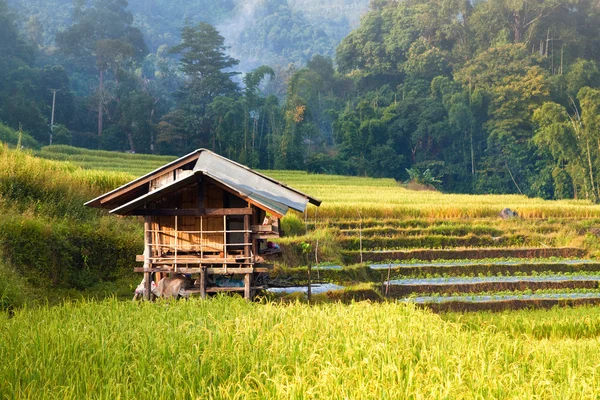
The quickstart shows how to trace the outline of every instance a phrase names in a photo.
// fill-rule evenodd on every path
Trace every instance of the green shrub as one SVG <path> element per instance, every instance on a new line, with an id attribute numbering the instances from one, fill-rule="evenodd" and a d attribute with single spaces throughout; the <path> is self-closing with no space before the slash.
<path id="1" fill-rule="evenodd" d="M 53 143 L 67 145 L 71 143 L 72 134 L 71 133 L 68 128 L 67 128 L 63 125 L 56 125 L 54 126 L 53 135 Z"/>
<path id="2" fill-rule="evenodd" d="M 295 214 L 291 213 L 281 219 L 280 226 L 284 236 L 299 236 L 306 233 L 305 223 Z"/>
<path id="3" fill-rule="evenodd" d="M 135 264 L 135 255 L 143 249 L 141 228 L 135 224 L 109 217 L 84 222 L 15 215 L 10 215 L 0 220 L 0 242 L 5 255 L 20 275 L 26 278 L 29 283 L 37 287 L 55 287 L 85 289 L 94 285 L 103 280 L 112 281 L 125 274 L 131 274 Z"/>
<path id="4" fill-rule="evenodd" d="M 15 147 L 19 141 L 19 133 L 13 129 L 1 123 L 0 124 L 0 142 L 4 142 L 9 144 Z M 21 145 L 27 148 L 38 148 L 40 147 L 37 141 L 33 137 L 26 133 L 22 131 Z"/>
<path id="5" fill-rule="evenodd" d="M 27 295 L 27 288 L 23 279 L 11 268 L 4 262 L 0 261 L 0 311 L 9 310 L 20 307 L 25 303 Z"/>

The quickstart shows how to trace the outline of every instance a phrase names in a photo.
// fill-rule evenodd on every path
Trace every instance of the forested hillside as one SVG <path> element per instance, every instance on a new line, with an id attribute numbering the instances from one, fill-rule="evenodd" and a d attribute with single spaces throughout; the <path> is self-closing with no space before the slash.
<path id="1" fill-rule="evenodd" d="M 304 63 L 315 54 L 325 54 L 333 57 L 338 42 L 358 25 L 359 17 L 368 9 L 368 0 L 338 0 L 323 2 L 312 0 L 217 0 L 168 1 L 164 0 L 130 0 L 127 9 L 132 13 L 134 26 L 138 27 L 143 34 L 150 51 L 155 52 L 162 46 L 173 46 L 179 43 L 181 30 L 185 25 L 206 22 L 216 26 L 231 48 L 231 54 L 243 61 L 244 72 L 265 62 L 286 66 L 291 62 Z M 68 28 L 73 20 L 73 11 L 86 1 L 74 0 L 7 0 L 9 4 L 21 15 L 19 24 L 38 46 L 51 49 L 55 44 L 55 37 L 57 33 Z"/>
<path id="2" fill-rule="evenodd" d="M 434 185 L 446 191 L 474 193 L 520 193 L 547 198 L 574 198 L 600 199 L 600 71 L 600 5 L 591 0 L 507 0 L 471 2 L 467 0 L 372 0 L 366 13 L 351 32 L 365 6 L 363 1 L 341 0 L 325 4 L 307 0 L 180 2 L 106 0 L 63 2 L 11 0 L 10 7 L 0 0 L 3 57 L 0 66 L 0 117 L 6 137 L 16 138 L 19 126 L 41 144 L 49 143 L 52 95 L 57 92 L 53 142 L 101 149 L 178 155 L 203 146 L 251 166 L 388 177 Z"/>

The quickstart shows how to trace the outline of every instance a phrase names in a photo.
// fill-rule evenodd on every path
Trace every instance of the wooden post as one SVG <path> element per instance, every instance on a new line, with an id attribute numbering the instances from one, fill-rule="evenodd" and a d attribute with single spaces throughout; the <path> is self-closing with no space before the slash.
<path id="1" fill-rule="evenodd" d="M 227 235 L 226 215 L 223 215 L 223 242 L 224 258 L 226 261 L 227 257 L 227 239 L 226 235 Z"/>
<path id="2" fill-rule="evenodd" d="M 200 280 L 200 290 L 201 298 L 204 299 L 206 298 L 206 267 L 204 266 L 201 267 Z"/>
<path id="3" fill-rule="evenodd" d="M 200 216 L 200 257 L 202 261 L 203 259 L 204 240 L 203 233 L 203 218 L 204 217 Z"/>
<path id="4" fill-rule="evenodd" d="M 386 287 L 385 296 L 387 299 L 389 296 L 390 281 L 391 269 L 391 263 L 389 263 L 388 270 L 387 279 L 387 283 Z"/>
<path id="5" fill-rule="evenodd" d="M 315 262 L 317 270 L 317 278 L 319 282 L 320 280 L 319 266 L 318 257 L 318 252 L 319 242 L 317 238 L 315 248 Z"/>
<path id="6" fill-rule="evenodd" d="M 256 207 L 248 203 L 248 208 L 249 206 L 252 210 L 252 219 L 251 224 L 254 225 L 258 225 L 262 222 L 258 221 L 257 215 L 257 211 Z M 259 246 L 259 241 L 257 240 L 252 240 L 251 249 L 251 253 L 254 258 L 258 255 L 260 249 Z"/>
<path id="7" fill-rule="evenodd" d="M 204 193 L 204 180 L 200 176 L 198 182 L 197 205 L 199 210 L 205 210 Z M 200 258 L 203 259 L 204 240 L 203 233 L 203 222 L 204 220 L 202 215 L 200 215 Z"/>
<path id="8" fill-rule="evenodd" d="M 177 261 L 178 253 L 178 217 L 176 214 L 175 219 L 175 253 L 174 268 L 175 274 L 177 271 Z"/>
<path id="9" fill-rule="evenodd" d="M 360 256 L 360 260 L 361 266 L 363 263 L 363 259 L 362 240 L 362 216 L 361 216 L 359 228 L 359 246 Z M 360 216 L 360 213 L 359 214 Z"/>
<path id="10" fill-rule="evenodd" d="M 145 228 L 144 237 L 144 275 L 145 291 L 144 296 L 146 300 L 151 300 L 152 276 L 150 270 L 152 266 L 151 259 L 152 253 L 151 244 L 152 240 L 151 225 L 151 217 L 146 216 L 144 220 L 144 230 Z"/>
<path id="11" fill-rule="evenodd" d="M 251 244 L 249 244 L 251 239 L 250 238 L 250 226 L 249 215 L 244 215 L 244 256 L 246 260 L 246 262 L 253 262 L 253 260 L 248 261 L 251 253 L 250 248 Z"/>
<path id="12" fill-rule="evenodd" d="M 308 277 L 307 296 L 308 302 L 310 305 L 311 301 L 311 264 L 309 260 L 307 268 Z M 307 257 L 308 259 L 308 256 Z"/>
<path id="13" fill-rule="evenodd" d="M 151 296 L 152 294 L 151 290 L 152 286 L 152 273 L 150 272 L 144 272 L 145 290 L 144 297 L 145 295 L 145 300 L 151 300 Z"/>
<path id="14" fill-rule="evenodd" d="M 244 297 L 247 301 L 251 299 L 251 289 L 252 273 L 246 273 L 244 277 Z"/>

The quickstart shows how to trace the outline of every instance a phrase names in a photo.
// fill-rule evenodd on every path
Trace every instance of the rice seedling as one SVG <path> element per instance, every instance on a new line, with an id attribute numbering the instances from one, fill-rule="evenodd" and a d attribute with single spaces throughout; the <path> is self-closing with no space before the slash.
<path id="1" fill-rule="evenodd" d="M 600 307 L 579 307 L 577 308 L 556 308 L 549 310 L 506 311 L 501 313 L 482 312 L 478 313 L 449 313 L 441 315 L 441 319 L 461 324 L 464 329 L 508 334 L 513 337 L 522 337 L 527 336 L 537 340 L 542 339 L 558 340 L 563 339 L 572 339 L 576 340 L 597 338 L 600 334 Z"/>

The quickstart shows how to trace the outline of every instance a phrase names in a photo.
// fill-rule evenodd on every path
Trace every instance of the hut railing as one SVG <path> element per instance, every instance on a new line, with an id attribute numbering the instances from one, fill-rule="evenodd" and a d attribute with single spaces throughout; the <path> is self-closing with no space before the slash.
<path id="1" fill-rule="evenodd" d="M 215 260 L 218 264 L 220 260 L 225 261 L 231 258 L 237 263 L 243 264 L 252 263 L 253 258 L 252 251 L 252 242 L 248 240 L 252 231 L 244 229 L 193 230 L 171 230 L 156 229 L 147 231 L 154 240 L 147 244 L 150 250 L 148 259 L 150 263 L 172 261 L 174 265 L 180 261 L 183 263 L 194 263 L 196 258 L 199 264 L 202 260 Z M 240 242 L 238 241 L 228 241 L 227 234 L 244 234 L 244 240 Z M 218 261 L 211 255 L 218 251 L 214 249 L 222 249 L 223 256 L 218 258 Z M 185 235 L 194 236 L 199 234 L 199 240 L 197 241 L 181 238 Z M 235 248 L 240 249 L 242 254 L 235 254 L 231 253 L 231 248 Z M 211 237 L 215 239 L 222 239 L 223 243 L 219 242 L 205 242 L 205 240 L 210 240 Z M 169 238 L 175 243 L 161 243 L 160 241 L 165 238 Z M 209 257 L 207 253 L 211 253 Z"/>

